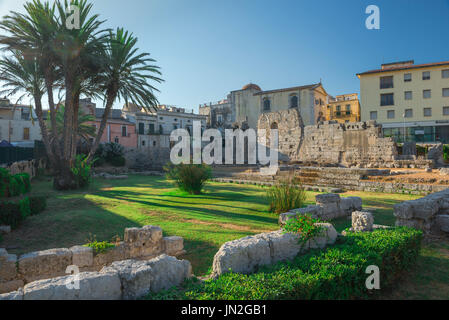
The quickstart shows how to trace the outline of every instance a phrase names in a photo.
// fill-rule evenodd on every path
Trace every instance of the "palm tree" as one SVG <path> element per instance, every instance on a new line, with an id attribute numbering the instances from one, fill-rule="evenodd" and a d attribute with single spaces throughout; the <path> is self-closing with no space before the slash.
<path id="1" fill-rule="evenodd" d="M 36 113 L 42 133 L 43 141 L 47 149 L 47 153 L 50 160 L 53 164 L 55 160 L 54 154 L 52 149 L 46 124 L 43 119 L 42 102 L 42 98 L 45 93 L 45 82 L 42 71 L 39 64 L 35 58 L 24 58 L 19 51 L 13 51 L 11 57 L 6 57 L 2 60 L 0 60 L 0 81 L 3 81 L 3 90 L 0 91 L 0 95 L 12 96 L 13 95 L 20 94 L 17 102 L 19 102 L 26 97 L 32 97 L 34 101 Z"/>
<path id="2" fill-rule="evenodd" d="M 158 66 L 154 65 L 155 60 L 149 57 L 149 53 L 138 53 L 137 42 L 137 38 L 123 29 L 119 27 L 115 33 L 110 32 L 105 55 L 106 57 L 105 69 L 98 79 L 104 91 L 105 101 L 105 107 L 98 133 L 91 150 L 88 159 L 92 159 L 97 149 L 106 126 L 106 122 L 114 103 L 117 99 L 124 100 L 127 105 L 129 101 L 148 109 L 157 105 L 158 101 L 154 93 L 157 89 L 148 83 L 154 81 L 160 83 L 163 81 L 159 76 L 161 73 Z"/>

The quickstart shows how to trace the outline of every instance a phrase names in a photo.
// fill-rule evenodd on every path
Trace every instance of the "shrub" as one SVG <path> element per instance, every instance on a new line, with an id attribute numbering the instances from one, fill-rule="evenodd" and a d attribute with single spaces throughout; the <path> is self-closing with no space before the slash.
<path id="1" fill-rule="evenodd" d="M 304 245 L 308 241 L 313 238 L 319 235 L 323 231 L 323 227 L 317 224 L 321 222 L 319 219 L 315 219 L 310 215 L 300 215 L 288 220 L 282 228 L 284 234 L 287 233 L 293 233 L 298 235 L 298 240 L 301 245 Z"/>
<path id="2" fill-rule="evenodd" d="M 91 164 L 87 162 L 87 157 L 83 155 L 77 155 L 74 163 L 71 169 L 71 171 L 75 178 L 77 184 L 79 188 L 87 187 L 90 184 L 91 180 Z"/>
<path id="3" fill-rule="evenodd" d="M 175 181 L 174 182 L 180 190 L 196 195 L 201 194 L 205 184 L 211 177 L 211 168 L 204 164 L 194 165 L 181 164 L 177 165 L 170 164 L 163 168 L 166 172 L 167 179 Z"/>
<path id="4" fill-rule="evenodd" d="M 31 212 L 30 201 L 29 197 L 26 197 L 18 201 L 18 203 L 20 212 L 21 212 L 22 218 L 23 220 L 27 218 L 27 217 L 31 215 Z"/>
<path id="5" fill-rule="evenodd" d="M 117 167 L 121 167 L 125 166 L 126 162 L 126 159 L 122 156 L 117 156 L 109 160 L 109 162 L 112 166 Z"/>
<path id="6" fill-rule="evenodd" d="M 274 213 L 279 214 L 290 211 L 291 209 L 300 208 L 303 206 L 306 197 L 306 193 L 302 185 L 298 184 L 294 184 L 292 180 L 290 180 L 281 182 L 270 188 L 267 192 L 267 196 L 269 200 L 269 211 Z"/>
<path id="7" fill-rule="evenodd" d="M 10 174 L 5 168 L 0 168 L 0 197 L 14 197 L 28 193 L 31 189 L 31 181 L 30 177 L 28 173 L 23 173 L 14 175 L 10 175 Z"/>
<path id="8" fill-rule="evenodd" d="M 42 196 L 33 196 L 29 198 L 30 202 L 31 215 L 36 215 L 42 212 L 46 209 L 47 203 L 46 197 Z"/>
<path id="9" fill-rule="evenodd" d="M 16 229 L 20 224 L 23 219 L 19 204 L 18 202 L 2 201 L 0 201 L 0 225 L 7 225 L 11 226 L 12 229 Z"/>
<path id="10" fill-rule="evenodd" d="M 308 254 L 298 256 L 292 261 L 264 267 L 257 273 L 249 275 L 230 273 L 202 282 L 191 280 L 185 282 L 182 288 L 175 288 L 158 294 L 148 295 L 148 299 L 181 299 L 204 300 L 299 300 L 322 299 L 359 299 L 373 297 L 373 293 L 366 288 L 365 282 L 368 276 L 365 272 L 368 266 L 375 265 L 381 269 L 381 285 L 382 289 L 390 287 L 401 273 L 414 264 L 419 254 L 423 232 L 403 227 L 384 230 L 378 230 L 368 233 L 350 233 L 335 245 L 324 250 L 312 250 Z"/>
<path id="11" fill-rule="evenodd" d="M 444 145 L 443 148 L 443 152 L 444 160 L 447 162 L 449 162 L 449 145 Z"/>

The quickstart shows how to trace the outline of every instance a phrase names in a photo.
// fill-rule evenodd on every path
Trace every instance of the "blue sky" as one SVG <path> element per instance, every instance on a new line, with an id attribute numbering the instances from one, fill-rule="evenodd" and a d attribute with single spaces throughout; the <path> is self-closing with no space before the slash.
<path id="1" fill-rule="evenodd" d="M 423 63 L 449 60 L 449 0 L 388 0 L 383 1 L 347 0 L 337 1 L 267 0 L 94 0 L 94 10 L 107 20 L 107 27 L 123 27 L 133 32 L 139 39 L 139 46 L 143 51 L 150 52 L 161 67 L 165 83 L 158 85 L 161 91 L 158 95 L 160 102 L 197 110 L 199 104 L 223 99 L 230 90 L 239 89 L 250 81 L 259 85 L 264 90 L 303 85 L 322 81 L 328 93 L 333 95 L 345 93 L 359 92 L 359 81 L 354 74 L 379 67 L 381 63 L 402 60 L 414 59 L 416 63 Z M 370 3 L 380 7 L 381 30 L 366 30 L 365 25 L 365 9 Z M 17 10 L 25 0 L 0 0 L 0 16 L 11 9 Z M 121 103 L 117 103 L 116 108 L 121 107 Z"/>

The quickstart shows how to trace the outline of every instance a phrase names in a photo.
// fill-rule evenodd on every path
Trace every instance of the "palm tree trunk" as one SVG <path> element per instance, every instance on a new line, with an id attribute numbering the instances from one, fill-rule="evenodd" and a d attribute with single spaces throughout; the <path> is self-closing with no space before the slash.
<path id="1" fill-rule="evenodd" d="M 35 96 L 34 99 L 35 103 L 36 113 L 41 130 L 42 137 L 46 150 L 46 152 L 52 166 L 52 168 L 56 166 L 58 161 L 56 160 L 50 140 L 48 133 L 48 128 L 47 130 L 46 124 L 43 118 L 43 114 L 42 107 L 41 97 Z"/>
<path id="2" fill-rule="evenodd" d="M 79 137 L 78 138 L 79 122 L 79 103 L 80 95 L 79 90 L 75 96 L 75 97 L 73 105 L 73 126 L 71 142 L 71 155 L 72 157 L 76 157 L 77 152 L 77 148 Z"/>
<path id="3" fill-rule="evenodd" d="M 55 150 L 56 156 L 59 158 L 61 158 L 60 146 L 58 137 L 56 119 L 56 110 L 54 101 L 53 90 L 53 80 L 52 71 L 47 68 L 45 72 L 45 84 L 46 88 L 50 112 L 50 118 L 53 140 L 53 146 L 52 150 Z"/>
<path id="4" fill-rule="evenodd" d="M 107 101 L 98 132 L 90 151 L 90 152 L 87 159 L 88 162 L 91 162 L 99 145 L 107 123 L 108 118 L 114 102 L 117 96 L 117 90 L 113 89 L 113 90 L 108 91 L 107 97 Z"/>

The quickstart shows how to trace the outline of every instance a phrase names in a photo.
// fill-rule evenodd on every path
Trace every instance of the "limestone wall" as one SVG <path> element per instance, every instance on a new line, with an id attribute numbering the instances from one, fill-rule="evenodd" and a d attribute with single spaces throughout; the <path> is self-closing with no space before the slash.
<path id="1" fill-rule="evenodd" d="M 310 214 L 315 218 L 318 218 L 322 220 L 327 221 L 342 217 L 350 217 L 353 212 L 362 210 L 362 199 L 358 197 L 350 197 L 342 198 L 337 194 L 330 193 L 326 194 L 321 194 L 316 196 L 316 205 L 310 205 L 305 208 L 295 209 L 285 213 L 280 214 L 279 218 L 279 222 L 282 226 L 289 220 L 299 215 Z"/>
<path id="2" fill-rule="evenodd" d="M 422 230 L 428 234 L 434 234 L 449 233 L 449 189 L 436 193 L 431 194 L 423 198 L 415 200 L 403 202 L 394 206 L 394 214 L 396 218 L 396 226 L 407 226 Z"/>
<path id="3" fill-rule="evenodd" d="M 67 266 L 77 266 L 80 271 L 98 271 L 116 261 L 131 259 L 146 260 L 154 258 L 162 254 L 166 254 L 172 256 L 177 256 L 184 253 L 183 238 L 175 236 L 169 237 L 163 237 L 161 228 L 154 226 L 146 226 L 142 228 L 129 228 L 125 229 L 124 241 L 102 253 L 96 254 L 92 248 L 81 246 L 76 246 L 69 248 L 60 248 L 41 251 L 24 254 L 18 257 L 12 254 L 8 254 L 5 249 L 0 249 L 0 293 L 14 291 L 28 283 L 38 280 L 52 278 L 66 275 Z"/>
<path id="4" fill-rule="evenodd" d="M 29 174 L 31 178 L 33 178 L 37 175 L 39 170 L 42 169 L 46 169 L 47 163 L 45 159 L 41 159 L 37 160 L 33 160 L 16 162 L 6 166 L 7 165 L 2 165 L 2 167 L 7 169 L 11 174 L 27 173 Z"/>

